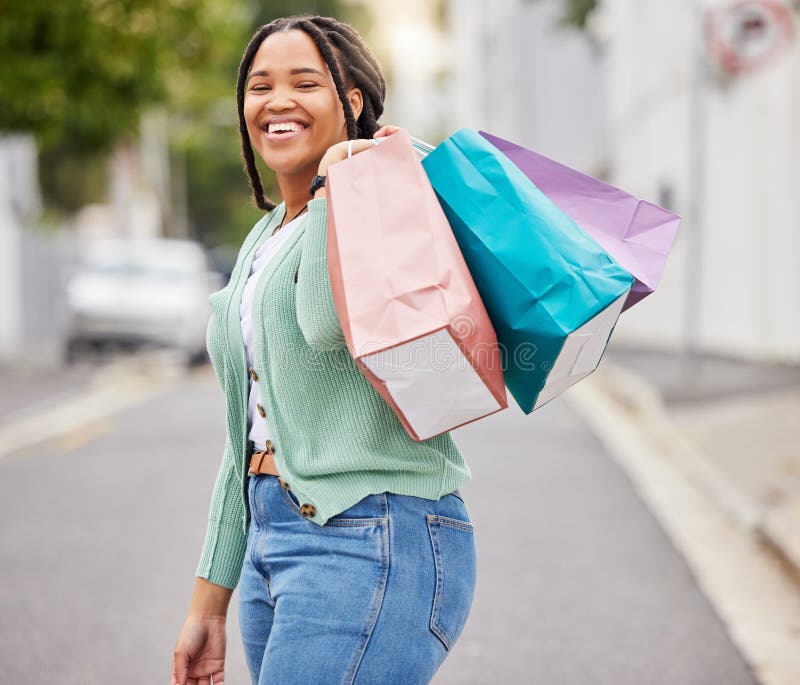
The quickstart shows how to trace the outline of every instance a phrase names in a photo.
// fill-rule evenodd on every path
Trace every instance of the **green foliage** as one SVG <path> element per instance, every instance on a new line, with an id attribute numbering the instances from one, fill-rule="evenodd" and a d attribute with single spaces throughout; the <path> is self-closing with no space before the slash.
<path id="1" fill-rule="evenodd" d="M 266 23 L 276 18 L 301 14 L 312 14 L 326 16 L 332 16 L 340 19 L 347 20 L 345 14 L 349 9 L 338 0 L 255 0 L 252 4 L 255 10 L 254 14 L 257 26 Z"/>
<path id="2" fill-rule="evenodd" d="M 584 28 L 588 17 L 597 4 L 597 0 L 565 0 L 566 7 L 562 19 L 562 23 L 580 28 Z"/>
<path id="3" fill-rule="evenodd" d="M 211 0 L 28 0 L 4 4 L 0 13 L 0 99 L 0 130 L 24 130 L 34 132 L 45 147 L 67 140 L 85 150 L 105 149 L 116 140 L 135 131 L 141 107 L 168 98 L 167 78 L 206 63 L 214 33 L 208 21 L 218 15 Z"/>
<path id="4" fill-rule="evenodd" d="M 210 245 L 224 244 L 238 245 L 256 221 L 263 215 L 263 211 L 257 208 L 251 198 L 248 182 L 239 151 L 237 127 L 220 129 L 209 128 L 200 132 L 185 144 L 183 151 L 187 176 L 187 197 L 193 236 Z M 275 197 L 274 175 L 262 169 L 262 176 L 267 194 Z"/>
<path id="5" fill-rule="evenodd" d="M 169 112 L 169 137 L 175 163 L 185 164 L 190 220 L 195 236 L 209 243 L 238 242 L 262 213 L 252 204 L 247 178 L 242 166 L 235 101 L 236 72 L 243 51 L 255 28 L 277 17 L 306 13 L 333 16 L 349 21 L 361 18 L 357 3 L 321 0 L 0 0 L 0 131 L 25 131 L 34 133 L 41 147 L 40 176 L 47 209 L 71 213 L 87 202 L 104 201 L 106 194 L 108 150 L 118 141 L 135 139 L 142 111 L 153 105 L 166 105 Z M 273 174 L 262 169 L 262 178 L 269 196 L 277 197 Z"/>
<path id="6" fill-rule="evenodd" d="M 562 0 L 563 10 L 559 23 L 563 25 L 581 29 L 585 28 L 588 17 L 598 4 L 598 0 Z"/>
<path id="7" fill-rule="evenodd" d="M 45 148 L 39 155 L 39 180 L 47 209 L 59 213 L 71 213 L 90 203 L 99 203 L 105 201 L 106 184 L 108 172 L 108 160 L 105 152 L 79 149 L 65 141 Z"/>

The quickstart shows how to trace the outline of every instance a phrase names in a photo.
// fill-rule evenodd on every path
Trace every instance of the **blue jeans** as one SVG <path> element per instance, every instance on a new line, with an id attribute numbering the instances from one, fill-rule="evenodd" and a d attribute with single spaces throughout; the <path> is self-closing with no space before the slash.
<path id="1" fill-rule="evenodd" d="M 458 490 L 435 500 L 385 492 L 368 496 L 321 526 L 301 516 L 298 499 L 272 475 L 250 476 L 248 491 L 251 519 L 239 591 L 240 630 L 253 685 L 412 685 L 429 683 L 462 631 L 471 608 L 476 579 L 476 556 L 472 524 Z"/>

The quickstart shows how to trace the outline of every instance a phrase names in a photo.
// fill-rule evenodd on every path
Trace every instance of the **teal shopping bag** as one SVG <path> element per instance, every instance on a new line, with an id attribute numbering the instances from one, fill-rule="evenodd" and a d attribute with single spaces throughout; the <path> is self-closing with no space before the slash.
<path id="1" fill-rule="evenodd" d="M 503 153 L 472 129 L 461 129 L 423 157 L 422 163 L 448 219 L 497 334 L 506 385 L 524 413 L 532 412 L 593 371 L 598 365 L 634 280 L 589 236 L 535 186 Z"/>

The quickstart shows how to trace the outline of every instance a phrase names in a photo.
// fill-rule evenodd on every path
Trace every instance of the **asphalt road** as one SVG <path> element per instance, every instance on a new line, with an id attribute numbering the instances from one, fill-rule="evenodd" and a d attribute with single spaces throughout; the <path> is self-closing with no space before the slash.
<path id="1" fill-rule="evenodd" d="M 472 470 L 473 480 L 461 487 L 475 530 L 478 559 L 478 584 L 469 622 L 433 682 L 438 685 L 510 682 L 541 685 L 753 685 L 757 683 L 685 563 L 612 459 L 560 399 L 527 417 L 514 408 L 454 432 Z M 141 405 L 55 441 L 0 459 L 0 682 L 21 685 L 48 683 L 70 685 L 168 683 L 172 650 L 190 600 L 210 497 L 224 441 L 223 398 L 207 368 Z M 227 685 L 250 683 L 239 641 L 235 594 L 228 621 Z"/>

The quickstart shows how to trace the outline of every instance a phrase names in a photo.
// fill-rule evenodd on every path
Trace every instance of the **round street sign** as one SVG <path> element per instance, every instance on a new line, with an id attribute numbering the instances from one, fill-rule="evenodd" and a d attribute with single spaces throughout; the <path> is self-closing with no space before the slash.
<path id="1" fill-rule="evenodd" d="M 730 5 L 710 9 L 707 14 L 705 31 L 707 44 L 711 54 L 725 72 L 736 74 L 757 70 L 776 58 L 792 43 L 795 35 L 795 25 L 792 10 L 779 0 L 741 0 Z"/>

